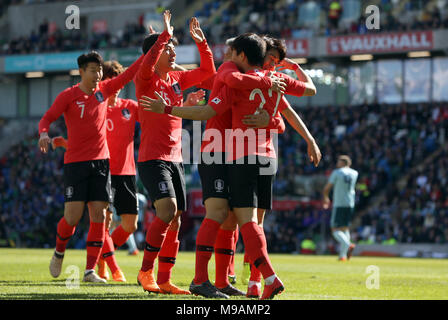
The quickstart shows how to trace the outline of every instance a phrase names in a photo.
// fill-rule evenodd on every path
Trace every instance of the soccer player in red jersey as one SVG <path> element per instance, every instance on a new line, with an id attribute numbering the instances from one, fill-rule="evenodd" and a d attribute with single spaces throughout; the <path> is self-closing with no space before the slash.
<path id="1" fill-rule="evenodd" d="M 145 291 L 159 293 L 190 294 L 189 290 L 184 290 L 171 283 L 171 273 L 179 248 L 178 233 L 180 225 L 180 213 L 186 209 L 186 192 L 181 150 L 181 139 L 182 119 L 166 114 L 159 115 L 146 112 L 139 108 L 139 117 L 142 129 L 138 163 L 139 175 L 149 194 L 156 211 L 156 216 L 146 232 L 146 242 L 141 270 L 138 275 L 138 281 Z M 174 71 L 176 55 L 172 38 L 173 29 L 170 25 L 171 15 L 169 11 L 164 11 L 164 31 L 160 34 L 152 34 L 145 39 L 143 45 L 143 52 L 148 52 L 134 80 L 136 87 L 136 95 L 139 99 L 143 96 L 156 97 L 154 91 L 163 96 L 170 106 L 182 106 L 183 102 L 182 91 L 195 85 L 213 75 L 216 71 L 213 60 L 213 56 L 202 31 L 196 18 L 192 18 L 190 22 L 190 33 L 198 48 L 201 62 L 198 68 L 187 71 Z M 154 263 L 157 256 L 159 260 L 157 283 L 153 274 Z"/>
<path id="2" fill-rule="evenodd" d="M 283 284 L 276 275 L 268 257 L 266 241 L 263 230 L 257 223 L 257 209 L 271 209 L 272 203 L 272 185 L 276 164 L 272 165 L 276 157 L 271 140 L 271 135 L 260 129 L 251 129 L 242 122 L 245 115 L 264 107 L 274 117 L 278 112 L 282 112 L 284 107 L 280 104 L 281 96 L 277 94 L 277 97 L 267 90 L 257 89 L 247 91 L 223 88 L 217 97 L 227 102 L 231 101 L 232 109 L 232 126 L 233 132 L 228 141 L 227 148 L 229 157 L 234 163 L 229 166 L 230 178 L 230 193 L 231 203 L 238 221 L 248 255 L 251 262 L 262 274 L 266 284 L 261 299 L 271 299 L 284 290 Z M 243 35 L 236 38 L 232 46 L 234 59 L 247 73 L 263 73 L 253 68 L 263 64 L 263 60 L 256 59 L 246 50 L 247 42 L 260 41 L 253 35 Z M 314 143 L 315 148 L 310 158 L 317 165 L 320 159 L 320 152 Z M 302 93 L 315 93 L 307 83 L 301 83 Z M 226 109 L 226 105 L 222 104 L 220 108 Z M 239 179 L 243 174 L 247 179 Z M 236 138 L 237 143 L 233 144 Z"/>
<path id="3" fill-rule="evenodd" d="M 50 263 L 50 272 L 53 277 L 59 277 L 61 270 L 66 246 L 82 216 L 86 202 L 89 210 L 90 224 L 87 240 L 87 261 L 83 281 L 90 282 L 106 282 L 98 276 L 94 270 L 100 255 L 105 236 L 105 214 L 110 198 L 109 151 L 106 140 L 106 130 L 107 98 L 112 95 L 132 79 L 143 60 L 143 55 L 119 76 L 113 79 L 101 81 L 103 59 L 96 51 L 81 55 L 78 59 L 79 70 L 81 77 L 81 82 L 65 90 L 59 94 L 52 105 L 43 116 L 39 123 L 40 138 L 38 144 L 41 152 L 47 153 L 51 140 L 48 134 L 50 124 L 63 114 L 67 128 L 68 136 L 67 150 L 64 157 L 64 173 L 65 199 L 64 216 L 59 222 L 57 228 L 56 248 Z"/>
<path id="4" fill-rule="evenodd" d="M 267 45 L 266 55 L 262 69 L 274 71 L 276 66 L 280 66 L 279 70 L 290 69 L 295 71 L 299 81 L 303 82 L 308 88 L 304 94 L 304 96 L 314 95 L 316 92 L 315 87 L 311 79 L 303 70 L 299 65 L 286 57 L 286 47 L 283 41 L 267 36 L 262 36 Z M 288 107 L 283 110 L 282 114 L 290 124 L 305 140 L 308 146 L 308 154 L 310 158 L 320 158 L 320 152 L 315 142 L 314 138 L 310 133 L 302 120 L 290 106 L 284 96 L 283 98 Z M 248 284 L 247 296 L 256 298 L 260 296 L 261 284 L 261 275 L 258 269 L 250 265 L 247 253 L 245 251 L 243 270 L 243 282 Z M 259 208 L 257 211 L 257 219 L 259 227 L 263 230 L 263 225 L 265 210 Z M 250 118 L 254 116 L 246 116 L 242 123 L 253 127 L 255 119 Z M 286 77 L 283 73 L 276 72 L 275 75 L 282 77 Z"/>

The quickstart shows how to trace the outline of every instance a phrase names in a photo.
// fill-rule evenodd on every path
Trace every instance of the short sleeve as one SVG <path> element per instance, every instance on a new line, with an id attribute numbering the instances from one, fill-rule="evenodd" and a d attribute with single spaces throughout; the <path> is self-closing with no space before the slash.
<path id="1" fill-rule="evenodd" d="M 335 171 L 333 171 L 330 176 L 329 179 L 329 183 L 333 184 L 333 186 L 336 182 L 337 178 L 337 172 Z"/>

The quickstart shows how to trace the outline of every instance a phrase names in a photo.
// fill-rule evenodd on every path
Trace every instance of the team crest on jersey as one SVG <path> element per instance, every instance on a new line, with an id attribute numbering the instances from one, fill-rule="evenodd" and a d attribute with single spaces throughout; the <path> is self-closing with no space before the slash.
<path id="1" fill-rule="evenodd" d="M 101 92 L 102 91 L 97 91 L 95 94 L 95 96 L 97 100 L 97 101 L 102 102 L 104 101 L 104 98 Z"/>
<path id="2" fill-rule="evenodd" d="M 131 116 L 129 109 L 125 108 L 123 110 L 122 108 L 122 112 L 121 110 L 123 117 L 127 120 L 128 120 L 132 117 Z"/>
<path id="3" fill-rule="evenodd" d="M 224 189 L 224 181 L 221 179 L 216 179 L 214 182 L 214 186 L 216 191 L 218 192 L 222 192 Z"/>
<path id="4" fill-rule="evenodd" d="M 181 94 L 181 90 L 180 86 L 177 82 L 173 84 L 172 87 L 175 93 L 179 95 Z"/>

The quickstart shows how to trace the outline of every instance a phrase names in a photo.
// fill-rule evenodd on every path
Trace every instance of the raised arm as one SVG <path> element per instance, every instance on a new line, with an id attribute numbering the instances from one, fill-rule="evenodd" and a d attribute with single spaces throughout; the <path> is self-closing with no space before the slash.
<path id="1" fill-rule="evenodd" d="M 143 61 L 145 56 L 142 55 L 130 66 L 121 74 L 114 78 L 102 81 L 103 82 L 99 84 L 102 86 L 102 91 L 105 99 L 112 95 L 123 87 L 132 80 L 139 69 Z"/>
<path id="2" fill-rule="evenodd" d="M 208 45 L 205 37 L 201 29 L 197 18 L 193 17 L 190 21 L 190 33 L 193 39 L 196 43 L 200 56 L 200 66 L 195 69 L 183 72 L 181 74 L 179 81 L 182 90 L 185 90 L 195 85 L 200 83 L 208 78 L 212 76 L 216 73 L 216 68 L 214 63 L 213 56 L 212 52 Z"/>
<path id="3" fill-rule="evenodd" d="M 154 44 L 148 51 L 145 56 L 141 65 L 136 75 L 136 79 L 145 81 L 151 79 L 155 71 L 155 67 L 165 46 L 171 38 L 173 34 L 173 29 L 170 24 L 171 17 L 171 13 L 167 9 L 164 13 L 164 24 L 165 28 L 163 32 L 158 36 L 157 40 Z"/>

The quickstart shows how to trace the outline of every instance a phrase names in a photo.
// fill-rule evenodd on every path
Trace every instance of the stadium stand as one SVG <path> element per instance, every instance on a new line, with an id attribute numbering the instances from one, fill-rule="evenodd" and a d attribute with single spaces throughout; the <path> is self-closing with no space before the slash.
<path id="1" fill-rule="evenodd" d="M 365 27 L 365 19 L 360 10 L 366 6 L 366 1 L 361 5 L 360 1 L 346 0 L 339 1 L 343 9 L 338 25 L 333 25 L 327 21 L 330 6 L 333 1 L 307 1 L 297 0 L 278 1 L 272 0 L 267 1 L 253 0 L 238 1 L 234 0 L 216 0 L 206 2 L 194 14 L 203 24 L 208 41 L 212 44 L 224 42 L 223 40 L 248 31 L 280 37 L 285 39 L 306 38 L 322 35 L 337 35 L 360 34 L 379 32 L 375 29 L 369 30 Z M 40 23 L 38 31 L 34 31 L 27 35 L 12 39 L 2 45 L 0 51 L 1 55 L 16 54 L 23 54 L 47 52 L 60 52 L 76 50 L 139 47 L 142 39 L 147 32 L 143 24 L 143 15 L 136 21 L 129 21 L 123 30 L 108 31 L 94 34 L 89 38 L 80 32 L 57 29 L 49 31 L 49 21 L 45 20 Z M 434 0 L 425 1 L 425 6 L 418 1 L 402 1 L 398 7 L 393 6 L 392 0 L 377 1 L 383 16 L 381 27 L 382 32 L 439 29 L 448 27 L 448 15 L 443 15 Z M 192 40 L 188 35 L 188 16 L 181 27 L 175 29 L 175 34 L 180 44 L 191 44 Z M 51 1 L 32 1 L 27 3 L 52 2 Z"/>

